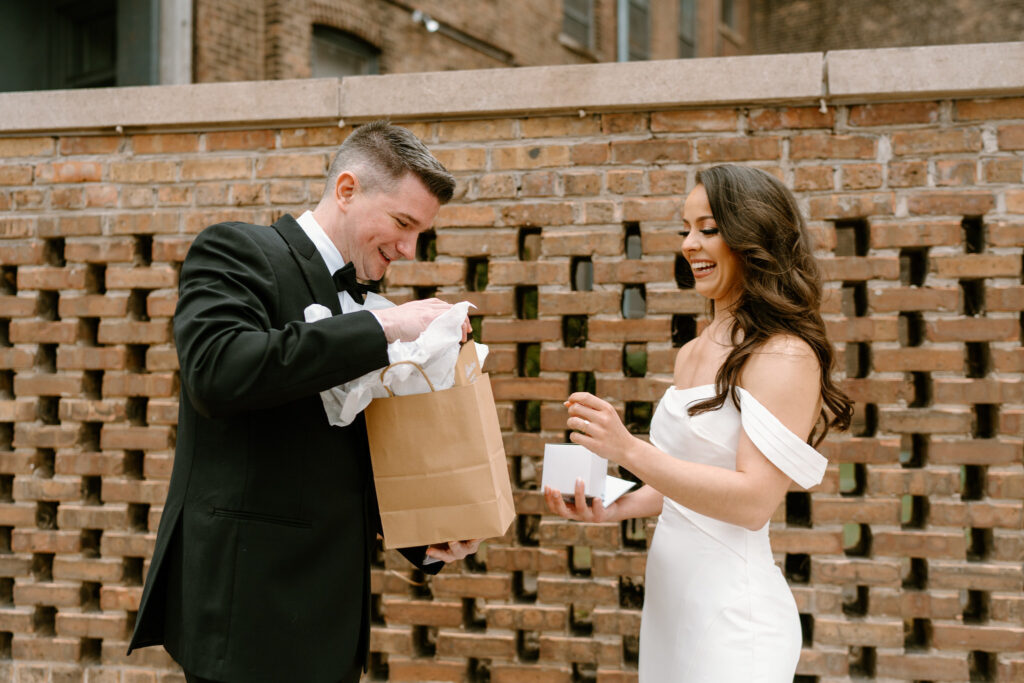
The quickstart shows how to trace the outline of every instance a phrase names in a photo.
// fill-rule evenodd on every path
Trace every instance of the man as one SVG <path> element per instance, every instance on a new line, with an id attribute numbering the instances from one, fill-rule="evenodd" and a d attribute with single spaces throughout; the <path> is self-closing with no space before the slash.
<path id="1" fill-rule="evenodd" d="M 383 276 L 391 260 L 413 258 L 418 234 L 429 228 L 441 204 L 451 198 L 455 180 L 411 132 L 377 121 L 359 128 L 344 141 L 329 169 L 323 197 L 317 207 L 296 220 L 287 214 L 270 227 L 227 222 L 208 227 L 196 238 L 183 265 L 174 328 L 182 384 L 176 456 L 167 498 L 130 648 L 162 644 L 185 671 L 187 681 L 357 681 L 365 664 L 369 639 L 369 563 L 380 527 L 363 416 L 347 427 L 330 427 L 318 393 L 388 365 L 387 342 L 413 339 L 450 305 L 434 298 L 376 311 L 360 310 L 365 290 Z M 444 562 L 426 563 L 427 556 L 450 563 L 476 550 L 477 541 L 403 550 L 425 572 L 436 573 Z M 333 318 L 304 323 L 304 309 L 315 302 L 331 309 Z"/>

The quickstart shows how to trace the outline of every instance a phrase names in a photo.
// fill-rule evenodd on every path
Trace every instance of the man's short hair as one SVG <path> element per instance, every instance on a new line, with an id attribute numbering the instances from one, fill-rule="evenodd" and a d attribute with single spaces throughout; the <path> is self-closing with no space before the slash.
<path id="1" fill-rule="evenodd" d="M 431 194 L 442 204 L 447 203 L 454 194 L 455 180 L 451 173 L 434 157 L 423 143 L 407 129 L 392 125 L 386 120 L 378 120 L 357 127 L 343 142 L 335 156 L 328 171 L 324 197 L 332 193 L 338 177 L 344 170 L 355 174 L 364 190 L 370 192 L 388 191 L 394 188 L 398 181 L 408 173 L 412 173 L 420 179 Z"/>

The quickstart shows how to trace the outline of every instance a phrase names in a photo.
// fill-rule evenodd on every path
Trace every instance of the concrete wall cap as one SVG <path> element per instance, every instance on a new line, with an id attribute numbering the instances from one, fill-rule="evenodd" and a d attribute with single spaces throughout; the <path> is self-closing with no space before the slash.
<path id="1" fill-rule="evenodd" d="M 826 54 L 827 86 L 830 101 L 903 98 L 958 97 L 1020 93 L 1024 88 L 1024 42 L 1008 42 L 864 50 L 847 50 L 831 51 Z"/>
<path id="2" fill-rule="evenodd" d="M 367 76 L 345 78 L 341 84 L 341 116 L 346 119 L 364 120 L 385 116 L 400 118 L 463 116 L 513 112 L 529 113 L 572 112 L 583 108 L 600 110 L 738 103 L 816 101 L 822 94 L 822 53 L 793 54 L 562 66 L 553 66 L 406 74 L 383 77 Z"/>
<path id="3" fill-rule="evenodd" d="M 121 127 L 162 127 L 255 124 L 264 126 L 267 121 L 318 121 L 338 117 L 338 78 L 243 82 L 19 92 L 0 94 L 0 132 L 16 132 L 109 129 Z"/>

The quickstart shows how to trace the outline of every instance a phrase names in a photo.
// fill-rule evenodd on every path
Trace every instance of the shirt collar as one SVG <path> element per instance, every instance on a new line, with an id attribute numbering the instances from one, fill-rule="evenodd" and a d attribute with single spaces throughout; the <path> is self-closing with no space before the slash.
<path id="1" fill-rule="evenodd" d="M 307 210 L 296 221 L 314 244 L 327 266 L 329 273 L 333 273 L 345 265 L 346 261 L 340 252 L 317 221 L 311 211 Z"/>

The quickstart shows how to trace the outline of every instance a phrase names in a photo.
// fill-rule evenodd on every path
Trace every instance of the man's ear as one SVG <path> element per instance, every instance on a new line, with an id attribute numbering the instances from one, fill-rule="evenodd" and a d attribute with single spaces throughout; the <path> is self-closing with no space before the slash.
<path id="1" fill-rule="evenodd" d="M 334 189 L 334 199 L 339 208 L 343 211 L 347 209 L 358 190 L 359 186 L 358 180 L 354 174 L 348 171 L 342 171 L 338 176 L 335 182 Z"/>

